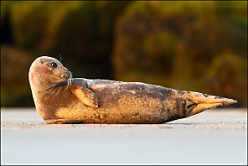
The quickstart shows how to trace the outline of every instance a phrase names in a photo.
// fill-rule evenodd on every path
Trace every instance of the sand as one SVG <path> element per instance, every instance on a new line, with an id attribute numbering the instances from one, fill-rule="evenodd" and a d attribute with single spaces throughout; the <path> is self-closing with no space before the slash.
<path id="1" fill-rule="evenodd" d="M 163 124 L 121 125 L 77 124 L 57 124 L 49 125 L 45 124 L 34 108 L 1 108 L 1 164 L 247 164 L 247 108 L 239 109 L 211 109 L 191 117 Z"/>

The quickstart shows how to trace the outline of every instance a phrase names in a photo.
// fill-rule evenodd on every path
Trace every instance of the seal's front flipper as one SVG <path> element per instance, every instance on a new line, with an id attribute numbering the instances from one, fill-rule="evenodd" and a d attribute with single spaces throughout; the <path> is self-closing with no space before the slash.
<path id="1" fill-rule="evenodd" d="M 64 119 L 47 119 L 49 120 L 44 120 L 46 124 L 67 124 L 68 122 L 68 120 Z"/>
<path id="2" fill-rule="evenodd" d="M 81 120 L 74 120 L 60 119 L 47 119 L 49 120 L 44 120 L 46 124 L 80 124 L 85 123 Z"/>
<path id="3" fill-rule="evenodd" d="M 91 90 L 86 87 L 86 85 L 80 86 L 76 84 L 73 84 L 71 88 L 71 92 L 80 100 L 86 105 L 91 107 L 98 108 L 98 99 L 94 91 Z"/>

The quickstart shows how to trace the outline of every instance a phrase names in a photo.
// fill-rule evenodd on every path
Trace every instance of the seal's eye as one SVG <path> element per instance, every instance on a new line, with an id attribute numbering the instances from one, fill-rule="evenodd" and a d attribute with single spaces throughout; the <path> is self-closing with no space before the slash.
<path id="1" fill-rule="evenodd" d="M 57 63 L 53 62 L 47 64 L 48 67 L 57 68 L 58 64 L 57 66 Z"/>
<path id="2" fill-rule="evenodd" d="M 54 62 L 52 62 L 51 65 L 54 69 L 55 68 L 57 67 L 57 64 Z"/>

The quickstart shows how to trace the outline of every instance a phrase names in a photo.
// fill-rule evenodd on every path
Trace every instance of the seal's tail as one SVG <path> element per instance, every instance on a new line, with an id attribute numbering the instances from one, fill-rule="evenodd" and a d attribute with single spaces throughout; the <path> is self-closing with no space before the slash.
<path id="1" fill-rule="evenodd" d="M 201 112 L 208 109 L 214 108 L 218 106 L 224 106 L 236 103 L 238 102 L 235 100 L 222 97 L 210 95 L 200 93 L 196 92 L 187 92 L 186 95 L 186 97 L 188 101 L 186 107 L 187 110 L 186 117 L 188 117 Z"/>

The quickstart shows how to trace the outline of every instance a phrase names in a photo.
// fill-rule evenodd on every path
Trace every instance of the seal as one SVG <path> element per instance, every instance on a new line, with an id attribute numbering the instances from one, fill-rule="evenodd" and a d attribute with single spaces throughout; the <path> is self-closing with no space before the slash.
<path id="1" fill-rule="evenodd" d="M 35 106 L 39 114 L 47 124 L 70 123 L 105 124 L 157 124 L 191 116 L 208 109 L 214 108 L 218 106 L 223 106 L 236 103 L 236 100 L 190 91 L 182 91 L 155 85 L 138 82 L 126 82 L 110 80 L 98 79 L 72 78 L 71 72 L 66 68 L 56 59 L 46 56 L 41 56 L 34 60 L 29 70 L 29 81 Z"/>

